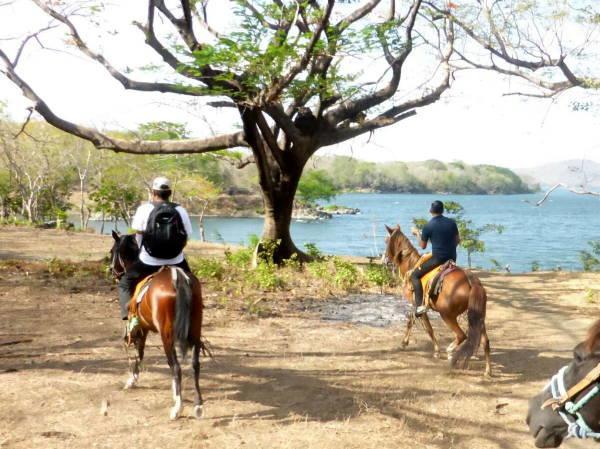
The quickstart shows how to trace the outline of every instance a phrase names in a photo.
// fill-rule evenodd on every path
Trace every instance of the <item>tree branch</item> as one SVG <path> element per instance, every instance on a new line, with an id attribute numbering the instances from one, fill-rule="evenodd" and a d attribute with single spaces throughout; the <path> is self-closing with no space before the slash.
<path id="1" fill-rule="evenodd" d="M 14 67 L 5 53 L 0 48 L 0 59 L 7 67 L 6 74 L 9 79 L 20 88 L 24 96 L 34 102 L 34 108 L 50 124 L 62 130 L 91 142 L 99 149 L 107 149 L 117 152 L 123 152 L 135 154 L 168 154 L 201 153 L 248 145 L 244 139 L 244 134 L 240 132 L 203 139 L 169 140 L 158 141 L 132 140 L 111 137 L 97 130 L 73 123 L 57 116 L 34 90 L 15 72 Z"/>
<path id="2" fill-rule="evenodd" d="M 413 49 L 412 31 L 422 2 L 421 0 L 415 0 L 410 9 L 406 20 L 405 39 L 404 49 L 401 53 L 390 65 L 392 72 L 392 77 L 388 84 L 384 87 L 370 94 L 360 98 L 343 103 L 325 115 L 327 122 L 333 127 L 344 120 L 353 118 L 359 113 L 378 105 L 391 98 L 396 92 L 400 82 L 402 66 Z"/>

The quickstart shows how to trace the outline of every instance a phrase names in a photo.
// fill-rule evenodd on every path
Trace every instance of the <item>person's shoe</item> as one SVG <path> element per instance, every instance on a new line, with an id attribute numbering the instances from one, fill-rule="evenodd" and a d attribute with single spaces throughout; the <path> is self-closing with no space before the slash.
<path id="1" fill-rule="evenodd" d="M 422 306 L 418 306 L 415 311 L 415 316 L 418 317 L 422 316 L 423 315 L 427 312 L 427 308 L 425 306 L 421 305 Z"/>

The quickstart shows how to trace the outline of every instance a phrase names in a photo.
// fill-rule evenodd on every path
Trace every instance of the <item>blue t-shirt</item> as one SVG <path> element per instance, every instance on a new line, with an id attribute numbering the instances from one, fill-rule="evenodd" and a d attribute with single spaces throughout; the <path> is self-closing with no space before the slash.
<path id="1" fill-rule="evenodd" d="M 421 237 L 424 242 L 431 241 L 432 247 L 432 256 L 441 259 L 451 259 L 456 261 L 457 256 L 456 249 L 457 243 L 458 229 L 455 221 L 442 215 L 439 215 L 432 218 L 425 226 L 422 231 Z"/>

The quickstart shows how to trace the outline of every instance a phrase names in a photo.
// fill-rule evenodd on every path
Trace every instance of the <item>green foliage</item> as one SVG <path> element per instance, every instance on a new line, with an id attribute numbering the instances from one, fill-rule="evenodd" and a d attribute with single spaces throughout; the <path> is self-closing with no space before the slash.
<path id="1" fill-rule="evenodd" d="M 541 267 L 539 261 L 536 260 L 531 262 L 531 270 L 532 272 L 536 272 L 540 271 Z"/>
<path id="2" fill-rule="evenodd" d="M 434 160 L 410 163 L 398 162 L 389 162 L 378 164 L 371 162 L 361 161 L 345 156 L 321 158 L 316 164 L 317 169 L 324 170 L 331 178 L 336 187 L 343 190 L 359 190 L 393 192 L 423 193 L 446 192 L 461 194 L 512 193 L 527 193 L 532 190 L 513 172 L 504 168 L 487 165 L 479 165 L 473 166 L 460 162 L 454 162 L 447 164 Z"/>
<path id="3" fill-rule="evenodd" d="M 590 247 L 590 251 L 582 250 L 579 255 L 584 271 L 597 271 L 600 267 L 600 239 L 595 241 L 589 241 L 588 244 Z"/>
<path id="4" fill-rule="evenodd" d="M 337 257 L 332 258 L 332 259 L 335 270 L 334 279 L 334 283 L 338 288 L 349 289 L 355 286 L 358 282 L 358 271 L 356 267 L 353 263 L 349 262 Z"/>
<path id="5" fill-rule="evenodd" d="M 365 272 L 365 276 L 368 282 L 377 286 L 381 288 L 382 293 L 384 287 L 393 285 L 394 281 L 394 278 L 391 271 L 386 267 L 382 265 L 370 263 L 367 267 Z"/>
<path id="6" fill-rule="evenodd" d="M 318 200 L 323 200 L 328 201 L 337 195 L 339 191 L 335 186 L 332 180 L 324 170 L 312 170 L 305 173 L 302 177 L 299 183 L 297 193 L 298 201 L 304 204 L 313 204 Z"/>
<path id="7" fill-rule="evenodd" d="M 485 252 L 485 243 L 481 239 L 481 235 L 487 232 L 494 232 L 501 234 L 504 230 L 504 226 L 495 224 L 488 224 L 478 227 L 474 226 L 472 220 L 465 218 L 463 206 L 459 203 L 454 201 L 444 201 L 445 214 L 456 221 L 461 241 L 460 246 L 466 250 L 468 259 L 468 267 L 472 266 L 471 259 L 472 253 L 481 253 Z M 420 231 L 427 222 L 426 218 L 413 218 L 413 225 Z"/>
<path id="8" fill-rule="evenodd" d="M 283 280 L 279 275 L 277 265 L 270 261 L 260 260 L 255 269 L 249 272 L 249 279 L 255 287 L 268 291 L 272 291 L 282 287 L 284 285 Z"/>
<path id="9" fill-rule="evenodd" d="M 138 130 L 140 137 L 145 140 L 153 140 L 157 141 L 162 140 L 176 140 L 188 138 L 189 134 L 185 124 L 163 121 L 156 122 L 148 122 L 139 126 Z"/>
<path id="10" fill-rule="evenodd" d="M 304 245 L 307 255 L 313 259 L 318 259 L 322 257 L 323 255 L 316 245 L 316 244 L 309 242 L 308 242 L 304 244 Z"/>
<path id="11" fill-rule="evenodd" d="M 590 304 L 597 304 L 600 297 L 600 292 L 597 290 L 588 287 L 586 290 L 585 297 L 585 301 Z"/>
<path id="12" fill-rule="evenodd" d="M 226 262 L 230 265 L 237 268 L 243 269 L 249 267 L 252 260 L 253 254 L 253 249 L 249 248 L 245 248 L 234 251 L 226 250 L 225 255 Z"/>
<path id="13" fill-rule="evenodd" d="M 307 269 L 312 275 L 318 279 L 323 279 L 330 278 L 329 262 L 326 260 L 319 261 L 312 261 L 305 265 Z"/>
<path id="14" fill-rule="evenodd" d="M 142 198 L 140 189 L 130 186 L 121 184 L 113 178 L 104 177 L 95 191 L 90 194 L 90 199 L 95 203 L 93 209 L 104 216 L 124 219 L 123 220 L 129 225 L 131 215 L 135 207 Z"/>
<path id="15" fill-rule="evenodd" d="M 503 267 L 502 266 L 502 265 L 497 259 L 491 258 L 490 261 L 492 265 L 491 271 L 501 271 Z"/>
<path id="16" fill-rule="evenodd" d="M 201 280 L 207 279 L 218 280 L 218 281 L 222 280 L 225 272 L 225 268 L 222 262 L 216 259 L 212 258 L 197 258 L 190 260 L 190 265 L 192 269 Z"/>

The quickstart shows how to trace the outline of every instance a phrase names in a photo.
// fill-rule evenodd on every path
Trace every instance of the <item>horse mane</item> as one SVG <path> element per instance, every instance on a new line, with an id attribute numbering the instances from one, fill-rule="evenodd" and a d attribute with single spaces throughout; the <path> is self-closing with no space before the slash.
<path id="1" fill-rule="evenodd" d="M 593 324 L 593 326 L 589 329 L 587 338 L 585 342 L 585 347 L 591 355 L 600 343 L 600 319 Z"/>
<path id="2" fill-rule="evenodd" d="M 122 257 L 128 260 L 134 260 L 138 258 L 140 249 L 139 249 L 136 238 L 135 239 L 135 234 L 128 234 L 123 236 L 120 245 L 122 249 Z"/>

